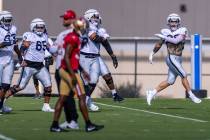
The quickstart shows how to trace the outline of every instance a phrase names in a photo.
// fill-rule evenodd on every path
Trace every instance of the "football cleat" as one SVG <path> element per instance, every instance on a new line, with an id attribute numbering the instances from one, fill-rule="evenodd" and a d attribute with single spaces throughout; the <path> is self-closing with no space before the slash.
<path id="1" fill-rule="evenodd" d="M 50 107 L 49 104 L 45 103 L 44 104 L 42 108 L 42 111 L 45 112 L 54 112 L 55 110 Z"/>
<path id="2" fill-rule="evenodd" d="M 198 98 L 194 95 L 192 95 L 188 97 L 193 101 L 193 102 L 198 104 L 202 102 L 201 99 Z"/>
<path id="3" fill-rule="evenodd" d="M 97 131 L 104 128 L 104 125 L 98 125 L 91 123 L 90 125 L 86 125 L 85 130 L 86 132 L 90 132 Z"/>
<path id="4" fill-rule="evenodd" d="M 115 102 L 119 101 L 117 102 L 120 102 L 124 100 L 124 98 L 123 98 L 116 93 L 113 95 L 113 101 Z"/>
<path id="5" fill-rule="evenodd" d="M 59 127 L 50 127 L 50 131 L 53 132 L 68 132 L 68 130 L 63 129 Z"/>
<path id="6" fill-rule="evenodd" d="M 91 103 L 88 107 L 90 111 L 96 112 L 99 111 L 99 107 L 92 102 Z"/>
<path id="7" fill-rule="evenodd" d="M 151 105 L 151 102 L 154 97 L 155 93 L 155 92 L 151 90 L 147 90 L 149 91 L 146 91 L 147 101 L 148 105 Z"/>
<path id="8" fill-rule="evenodd" d="M 77 122 L 72 120 L 69 124 L 66 120 L 64 123 L 60 124 L 60 128 L 65 129 L 71 129 L 78 130 L 79 128 L 79 126 Z"/>
<path id="9" fill-rule="evenodd" d="M 4 106 L 3 104 L 3 106 L 0 110 L 1 113 L 8 113 L 12 112 L 12 108 L 11 108 L 7 106 Z"/>

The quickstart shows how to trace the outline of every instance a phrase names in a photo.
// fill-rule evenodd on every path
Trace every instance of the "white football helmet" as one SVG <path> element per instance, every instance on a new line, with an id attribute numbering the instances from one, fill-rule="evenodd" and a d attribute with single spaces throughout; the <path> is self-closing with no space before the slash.
<path id="1" fill-rule="evenodd" d="M 46 31 L 46 25 L 44 21 L 45 20 L 43 20 L 39 18 L 36 18 L 32 20 L 30 26 L 30 30 L 40 36 L 44 34 L 43 33 L 47 32 Z"/>
<path id="2" fill-rule="evenodd" d="M 181 21 L 181 19 L 179 15 L 175 13 L 170 14 L 167 18 L 167 24 L 172 31 L 173 31 L 177 30 L 180 25 Z"/>
<path id="3" fill-rule="evenodd" d="M 101 18 L 100 14 L 97 10 L 93 9 L 90 9 L 86 11 L 84 15 L 85 19 L 88 20 L 88 21 L 96 26 L 100 25 L 101 23 L 102 18 Z"/>
<path id="4" fill-rule="evenodd" d="M 7 28 L 7 30 L 11 28 L 13 17 L 11 13 L 12 12 L 6 11 L 1 11 L 0 14 L 0 22 L 1 26 L 3 26 L 6 30 Z"/>

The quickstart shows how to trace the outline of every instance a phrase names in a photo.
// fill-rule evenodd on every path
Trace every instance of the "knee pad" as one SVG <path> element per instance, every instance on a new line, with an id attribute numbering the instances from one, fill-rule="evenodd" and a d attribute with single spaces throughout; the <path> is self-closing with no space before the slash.
<path id="1" fill-rule="evenodd" d="M 15 85 L 14 86 L 10 88 L 10 90 L 12 94 L 13 95 L 18 92 L 16 88 L 19 86 Z"/>
<path id="2" fill-rule="evenodd" d="M 113 84 L 113 79 L 110 73 L 106 75 L 105 74 L 104 79 L 107 85 Z"/>
<path id="3" fill-rule="evenodd" d="M 4 92 L 8 91 L 10 88 L 10 84 L 2 83 L 2 87 L 3 91 Z"/>
<path id="4" fill-rule="evenodd" d="M 45 87 L 44 90 L 44 96 L 46 96 L 50 97 L 51 95 L 52 90 L 51 86 L 49 87 Z"/>
<path id="5" fill-rule="evenodd" d="M 86 87 L 86 91 L 87 89 L 86 94 L 87 96 L 91 96 L 91 95 L 94 90 L 96 86 L 96 84 L 94 84 L 90 83 L 88 87 Z"/>

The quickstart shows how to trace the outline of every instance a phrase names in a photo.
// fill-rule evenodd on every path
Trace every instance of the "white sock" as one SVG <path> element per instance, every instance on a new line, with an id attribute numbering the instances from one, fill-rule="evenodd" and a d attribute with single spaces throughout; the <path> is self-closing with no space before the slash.
<path id="1" fill-rule="evenodd" d="M 49 106 L 49 103 L 44 103 L 43 105 L 45 106 Z"/>
<path id="2" fill-rule="evenodd" d="M 190 89 L 188 92 L 189 96 L 194 97 L 195 96 Z"/>
<path id="3" fill-rule="evenodd" d="M 152 90 L 152 91 L 154 95 L 157 94 L 157 90 L 155 89 Z"/>
<path id="4" fill-rule="evenodd" d="M 116 90 L 117 89 L 113 89 L 112 91 L 111 89 L 112 95 L 113 95 L 117 93 Z"/>

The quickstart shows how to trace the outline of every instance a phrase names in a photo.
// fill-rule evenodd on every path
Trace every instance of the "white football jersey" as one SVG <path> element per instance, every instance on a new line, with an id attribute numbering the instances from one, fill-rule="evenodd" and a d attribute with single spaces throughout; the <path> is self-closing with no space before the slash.
<path id="1" fill-rule="evenodd" d="M 17 28 L 13 25 L 12 25 L 9 31 L 4 29 L 5 28 L 0 27 L 0 43 L 6 42 L 10 42 L 11 44 L 11 46 L 3 47 L 5 48 L 0 48 L 0 64 L 5 64 L 10 62 L 13 58 L 13 53 L 14 45 L 16 42 L 16 36 Z"/>
<path id="2" fill-rule="evenodd" d="M 100 43 L 96 43 L 89 38 L 93 33 L 97 33 L 96 34 L 103 37 L 101 34 L 101 32 L 99 32 L 100 28 L 100 27 L 98 28 L 94 25 L 90 23 L 90 25 L 89 30 L 87 35 L 83 35 L 82 39 L 83 38 L 87 38 L 88 40 L 88 42 L 83 46 L 81 46 L 81 50 L 79 51 L 86 53 L 99 54 L 100 52 Z"/>
<path id="3" fill-rule="evenodd" d="M 38 36 L 38 35 L 32 32 L 27 32 L 23 34 L 23 40 L 25 41 L 29 41 L 30 43 L 30 45 L 26 52 L 25 56 L 24 56 L 26 61 L 27 60 L 35 62 L 43 62 L 44 60 L 45 55 L 45 51 L 47 47 L 48 43 L 48 36 L 45 34 L 41 35 L 43 36 Z"/>
<path id="4" fill-rule="evenodd" d="M 184 35 L 188 36 L 188 33 L 187 28 L 183 27 L 181 27 L 176 30 L 172 32 L 170 29 L 163 29 L 161 30 L 161 34 L 163 34 L 165 36 L 169 37 L 174 38 L 179 35 Z"/>
<path id="5" fill-rule="evenodd" d="M 57 47 L 58 51 L 57 49 L 56 64 L 56 69 L 60 69 L 59 68 L 61 64 L 61 60 L 62 60 L 64 56 L 64 52 L 65 53 L 63 48 L 64 40 L 65 36 L 69 33 L 73 31 L 72 29 L 68 29 L 63 31 L 57 36 L 55 43 L 54 41 L 53 47 Z"/>

